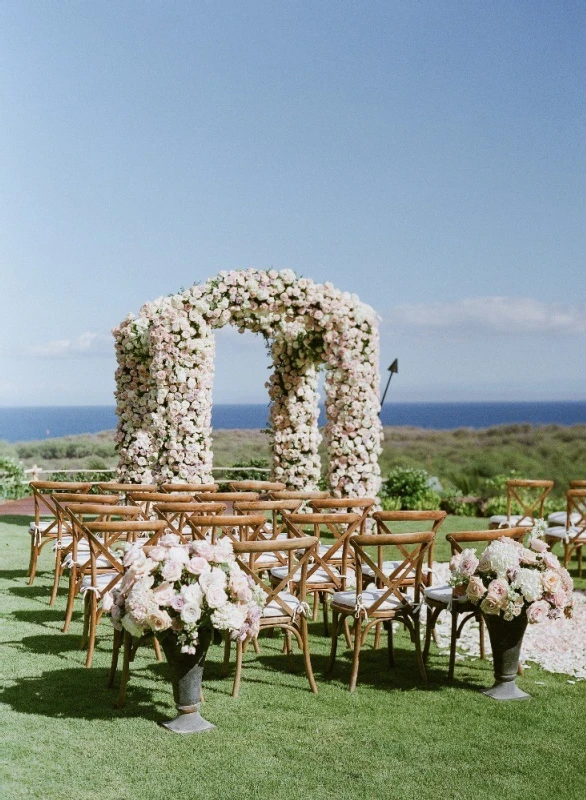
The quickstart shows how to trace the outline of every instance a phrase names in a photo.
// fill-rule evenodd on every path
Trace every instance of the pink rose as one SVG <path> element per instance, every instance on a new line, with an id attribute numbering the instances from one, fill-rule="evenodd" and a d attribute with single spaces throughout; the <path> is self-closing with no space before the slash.
<path id="1" fill-rule="evenodd" d="M 163 561 L 167 554 L 167 549 L 159 545 L 155 545 L 149 549 L 148 553 L 149 557 L 154 561 L 159 562 Z"/>
<path id="2" fill-rule="evenodd" d="M 160 609 L 147 617 L 147 623 L 152 631 L 161 631 L 166 630 L 172 626 L 172 620 L 170 616 L 166 611 Z"/>
<path id="3" fill-rule="evenodd" d="M 558 609 L 562 609 L 567 605 L 568 601 L 568 597 L 564 591 L 561 589 L 556 592 L 549 598 Z"/>
<path id="4" fill-rule="evenodd" d="M 501 579 L 495 579 L 488 585 L 488 596 L 492 598 L 502 607 L 507 604 L 508 594 L 508 590 L 509 588 L 507 582 Z"/>
<path id="5" fill-rule="evenodd" d="M 159 606 L 170 605 L 172 600 L 176 594 L 171 583 L 167 582 L 163 582 L 153 590 L 154 597 Z"/>
<path id="6" fill-rule="evenodd" d="M 199 575 L 205 572 L 210 571 L 210 566 L 207 560 L 201 556 L 193 556 L 187 563 L 185 566 L 186 570 L 192 574 Z"/>
<path id="7" fill-rule="evenodd" d="M 543 555 L 543 561 L 545 565 L 548 569 L 560 569 L 560 563 L 556 555 L 550 552 L 545 552 Z"/>
<path id="8" fill-rule="evenodd" d="M 494 597 L 487 595 L 481 603 L 480 607 L 483 613 L 489 615 L 499 615 L 501 608 L 501 604 Z"/>
<path id="9" fill-rule="evenodd" d="M 174 582 L 180 580 L 183 569 L 183 563 L 171 560 L 166 560 L 161 567 L 161 574 L 165 581 Z"/>
<path id="10" fill-rule="evenodd" d="M 171 598 L 169 605 L 176 611 L 180 612 L 185 604 L 185 598 L 181 595 L 178 594 Z"/>
<path id="11" fill-rule="evenodd" d="M 549 548 L 545 541 L 536 538 L 532 538 L 529 542 L 529 547 L 533 550 L 538 553 L 543 553 Z"/>
<path id="12" fill-rule="evenodd" d="M 521 564 L 528 565 L 533 565 L 537 564 L 537 554 L 531 550 L 524 547 L 520 554 L 520 560 Z"/>
<path id="13" fill-rule="evenodd" d="M 113 595 L 108 590 L 102 597 L 102 610 L 106 613 L 110 612 L 114 604 Z"/>
<path id="14" fill-rule="evenodd" d="M 198 555 L 207 560 L 211 560 L 215 554 L 215 547 L 208 542 L 204 541 L 200 541 L 193 544 L 193 549 Z"/>
<path id="15" fill-rule="evenodd" d="M 547 618 L 550 607 L 546 601 L 542 600 L 535 602 L 528 606 L 527 611 L 528 622 L 532 624 L 543 622 Z"/>
<path id="16" fill-rule="evenodd" d="M 466 595 L 471 602 L 476 603 L 485 595 L 486 589 L 481 579 L 476 576 L 472 576 L 469 581 L 466 591 Z"/>
<path id="17" fill-rule="evenodd" d="M 470 576 L 474 574 L 479 564 L 479 560 L 474 551 L 469 549 L 463 551 L 461 559 L 458 568 L 461 574 L 465 576 Z"/>
<path id="18" fill-rule="evenodd" d="M 218 608 L 226 604 L 228 600 L 228 596 L 223 588 L 217 584 L 212 584 L 208 589 L 206 593 L 206 598 L 208 605 L 212 608 Z"/>
<path id="19" fill-rule="evenodd" d="M 542 581 L 545 591 L 550 594 L 554 594 L 562 588 L 562 582 L 559 573 L 551 569 L 547 569 L 542 576 Z"/>

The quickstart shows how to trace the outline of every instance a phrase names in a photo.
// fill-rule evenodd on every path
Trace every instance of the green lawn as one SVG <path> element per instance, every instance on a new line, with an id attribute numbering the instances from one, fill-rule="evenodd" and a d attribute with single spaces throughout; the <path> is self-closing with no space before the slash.
<path id="1" fill-rule="evenodd" d="M 340 639 L 340 658 L 332 680 L 322 678 L 329 645 L 318 625 L 312 625 L 312 658 L 319 688 L 318 696 L 310 694 L 299 654 L 295 656 L 297 672 L 289 673 L 279 638 L 261 640 L 261 655 L 247 654 L 239 699 L 230 698 L 231 679 L 220 679 L 221 648 L 212 646 L 206 668 L 204 715 L 219 727 L 216 732 L 190 737 L 174 736 L 156 724 L 174 712 L 164 664 L 157 663 L 150 648 L 138 652 L 124 710 L 114 710 L 114 693 L 106 689 L 111 629 L 105 621 L 92 670 L 86 670 L 78 647 L 81 625 L 78 613 L 68 635 L 60 632 L 64 610 L 63 593 L 54 609 L 48 607 L 50 554 L 47 549 L 36 584 L 28 588 L 25 577 L 29 539 L 27 518 L 11 517 L 0 523 L 2 639 L 2 799 L 21 798 L 115 800 L 177 798 L 246 798 L 328 800 L 332 798 L 431 798 L 441 800 L 585 798 L 586 684 L 544 672 L 534 665 L 518 683 L 534 696 L 529 702 L 500 704 L 481 695 L 477 689 L 491 684 L 491 665 L 478 660 L 458 664 L 455 685 L 446 685 L 447 656 L 432 651 L 427 687 L 419 683 L 412 647 L 404 636 L 397 637 L 396 668 L 387 669 L 385 650 L 364 649 L 357 692 L 348 693 L 349 654 Z M 450 518 L 442 531 L 482 526 L 483 520 Z M 443 546 L 437 556 L 447 556 Z"/>

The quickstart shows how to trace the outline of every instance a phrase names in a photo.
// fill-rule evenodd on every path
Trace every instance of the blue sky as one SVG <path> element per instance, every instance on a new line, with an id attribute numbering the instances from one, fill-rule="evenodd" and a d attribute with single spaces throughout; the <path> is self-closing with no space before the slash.
<path id="1" fill-rule="evenodd" d="M 0 6 L 0 121 L 1 229 L 0 405 L 103 404 L 112 402 L 114 359 L 109 329 L 145 301 L 204 279 L 222 269 L 284 267 L 357 293 L 380 313 L 383 368 L 398 356 L 401 370 L 391 389 L 395 401 L 583 399 L 586 333 L 586 232 L 585 183 L 586 12 L 583 3 L 517 2 L 82 2 L 54 3 L 13 0 Z M 261 339 L 226 329 L 218 336 L 216 402 L 263 402 L 267 363 Z"/>

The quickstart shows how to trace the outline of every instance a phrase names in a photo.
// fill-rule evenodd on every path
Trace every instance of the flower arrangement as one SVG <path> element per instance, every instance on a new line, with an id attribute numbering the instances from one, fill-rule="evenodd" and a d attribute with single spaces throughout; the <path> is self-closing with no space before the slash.
<path id="1" fill-rule="evenodd" d="M 131 315 L 114 330 L 118 362 L 117 391 L 119 479 L 139 483 L 162 481 L 210 482 L 212 462 L 211 419 L 215 345 L 214 330 L 230 322 L 242 332 L 249 330 L 264 336 L 270 349 L 274 370 L 267 385 L 271 402 L 269 431 L 271 439 L 274 478 L 285 482 L 291 488 L 316 489 L 320 475 L 318 415 L 317 367 L 326 365 L 325 398 L 327 422 L 324 435 L 329 451 L 328 483 L 334 495 L 376 496 L 380 487 L 379 457 L 383 432 L 379 418 L 378 320 L 375 311 L 352 294 L 338 290 L 331 283 L 317 284 L 288 270 L 247 270 L 221 271 L 218 276 L 181 293 L 145 304 L 137 318 Z"/>
<path id="2" fill-rule="evenodd" d="M 183 653 L 195 653 L 200 628 L 206 627 L 229 632 L 233 639 L 243 640 L 258 635 L 260 619 L 265 600 L 264 593 L 237 564 L 230 540 L 224 537 L 215 546 L 203 540 L 183 545 L 176 534 L 165 534 L 155 546 L 130 545 L 123 558 L 125 572 L 119 584 L 102 597 L 102 609 L 111 616 L 114 627 L 120 630 L 124 629 L 137 638 L 150 631 L 157 634 L 170 630 L 177 635 Z"/>
<path id="3" fill-rule="evenodd" d="M 530 624 L 572 615 L 572 599 L 573 581 L 567 570 L 561 566 L 557 558 L 542 539 L 545 523 L 540 519 L 529 534 L 528 547 L 510 538 L 503 537 L 490 543 L 479 558 L 473 549 L 466 549 L 452 557 L 450 564 L 451 575 L 450 583 L 454 588 L 454 595 L 467 598 L 473 605 L 479 605 L 485 615 L 502 615 L 504 619 L 509 621 L 525 612 Z"/>

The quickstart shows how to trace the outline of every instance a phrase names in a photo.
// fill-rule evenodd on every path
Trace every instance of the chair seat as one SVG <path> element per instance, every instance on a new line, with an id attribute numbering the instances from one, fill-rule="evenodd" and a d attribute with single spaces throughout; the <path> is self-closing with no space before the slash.
<path id="1" fill-rule="evenodd" d="M 34 521 L 29 522 L 29 533 L 33 534 L 38 531 L 38 532 L 42 533 L 52 526 L 55 526 L 54 531 L 56 535 L 57 530 L 56 519 L 51 519 L 49 520 L 40 520 L 36 525 Z"/>
<path id="2" fill-rule="evenodd" d="M 499 528 L 522 527 L 533 527 L 534 523 L 534 520 L 520 515 L 512 515 L 508 517 L 505 515 L 494 515 L 489 518 L 489 525 Z"/>
<path id="3" fill-rule="evenodd" d="M 102 591 L 118 573 L 113 572 L 111 573 L 103 573 L 96 576 L 96 587 Z M 86 590 L 92 587 L 92 579 L 90 575 L 83 577 L 81 584 L 81 589 Z"/>
<path id="4" fill-rule="evenodd" d="M 447 606 L 454 602 L 467 602 L 467 597 L 453 597 L 453 587 L 448 584 L 440 584 L 435 586 L 424 588 L 424 595 L 425 598 L 437 603 L 441 603 Z"/>
<path id="5" fill-rule="evenodd" d="M 277 601 L 273 599 L 264 608 L 262 612 L 262 617 L 266 618 L 269 617 L 274 617 L 287 616 L 287 612 L 285 610 Z M 291 609 L 292 613 L 296 609 L 300 602 L 294 595 L 285 591 L 281 591 L 278 595 Z"/>
<path id="6" fill-rule="evenodd" d="M 550 513 L 547 519 L 548 525 L 553 527 L 557 526 L 561 526 L 565 527 L 567 520 L 567 512 L 562 511 Z M 572 512 L 570 516 L 570 524 L 572 525 L 577 524 L 580 520 L 580 514 L 576 512 Z"/>
<path id="7" fill-rule="evenodd" d="M 90 559 L 89 551 L 85 552 L 78 552 L 77 558 L 75 562 L 77 566 L 82 566 L 88 563 Z M 112 566 L 112 562 L 104 556 L 99 556 L 96 560 L 96 567 L 100 569 L 108 568 Z"/>
<path id="8" fill-rule="evenodd" d="M 344 591 L 342 592 L 335 592 L 332 596 L 331 604 L 355 609 L 357 601 L 357 596 L 355 591 Z M 367 610 L 371 608 L 374 604 L 388 589 L 367 589 L 362 591 L 361 595 L 362 601 L 362 607 Z M 394 610 L 408 604 L 403 603 L 395 596 L 391 594 L 375 611 L 389 611 Z"/>
<path id="9" fill-rule="evenodd" d="M 565 541 L 567 537 L 567 541 L 586 541 L 586 530 L 582 530 L 571 526 L 568 531 L 565 526 L 556 526 L 547 529 L 545 533 L 546 538 L 554 538 Z"/>
<path id="10" fill-rule="evenodd" d="M 280 556 L 286 561 L 286 554 L 280 553 L 267 552 L 257 554 L 254 563 L 257 567 L 264 564 L 280 564 L 283 562 L 277 557 Z M 288 570 L 286 570 L 285 573 L 286 575 Z"/>
<path id="11" fill-rule="evenodd" d="M 397 560 L 395 561 L 391 560 L 383 561 L 382 566 L 382 571 L 385 576 L 389 576 L 404 562 Z M 368 565 L 364 563 L 362 566 L 362 572 L 364 576 L 371 577 L 375 576 L 374 570 Z M 412 568 L 406 573 L 406 577 L 415 577 L 415 569 Z M 422 569 L 422 574 L 426 574 L 430 571 L 425 565 Z"/>
<path id="12" fill-rule="evenodd" d="M 315 572 L 307 577 L 307 586 L 311 586 L 315 584 L 321 584 L 332 583 L 333 579 L 327 571 L 322 567 L 319 567 Z M 271 576 L 280 580 L 286 577 L 289 572 L 289 567 L 277 567 L 270 570 Z M 336 568 L 332 568 L 331 570 L 336 580 L 341 581 L 341 574 Z M 292 580 L 300 580 L 301 576 L 301 570 L 299 569 L 292 575 Z M 308 569 L 308 573 L 311 568 L 310 566 Z"/>

